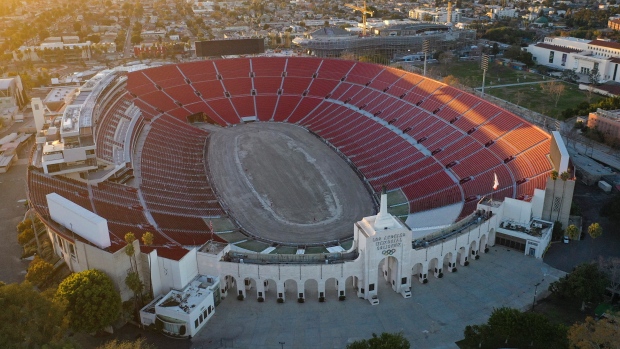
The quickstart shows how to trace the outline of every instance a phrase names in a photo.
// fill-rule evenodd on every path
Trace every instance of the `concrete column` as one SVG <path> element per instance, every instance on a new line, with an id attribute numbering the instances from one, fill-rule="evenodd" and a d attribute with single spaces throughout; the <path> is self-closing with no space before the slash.
<path id="1" fill-rule="evenodd" d="M 318 283 L 318 296 L 319 298 L 323 297 L 324 298 L 326 297 L 325 282 L 326 281 L 318 280 L 317 279 Z"/>
<path id="2" fill-rule="evenodd" d="M 439 278 L 439 274 L 443 272 L 443 263 L 437 263 L 437 265 L 434 269 L 433 267 L 433 273 L 434 277 Z"/>
<path id="3" fill-rule="evenodd" d="M 345 282 L 346 284 L 346 279 L 338 279 L 337 282 L 338 296 L 346 296 L 346 287 Z M 354 287 L 358 285 L 355 285 L 355 278 L 353 278 Z"/>
<path id="4" fill-rule="evenodd" d="M 277 298 L 281 298 L 286 301 L 286 297 L 284 283 L 282 282 L 278 282 L 276 286 L 277 294 Z"/>
<path id="5" fill-rule="evenodd" d="M 256 280 L 256 294 L 257 298 L 261 296 L 264 300 L 265 298 L 265 288 L 264 284 L 266 281 L 261 279 L 257 279 L 259 280 Z"/>

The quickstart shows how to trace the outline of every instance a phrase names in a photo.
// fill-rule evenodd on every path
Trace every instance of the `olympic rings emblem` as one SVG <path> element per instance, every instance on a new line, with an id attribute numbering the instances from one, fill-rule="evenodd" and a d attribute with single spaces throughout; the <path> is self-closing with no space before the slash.
<path id="1" fill-rule="evenodd" d="M 394 255 L 393 254 L 397 251 L 394 249 L 389 249 L 391 250 L 386 250 L 382 251 L 382 254 L 388 256 Z"/>

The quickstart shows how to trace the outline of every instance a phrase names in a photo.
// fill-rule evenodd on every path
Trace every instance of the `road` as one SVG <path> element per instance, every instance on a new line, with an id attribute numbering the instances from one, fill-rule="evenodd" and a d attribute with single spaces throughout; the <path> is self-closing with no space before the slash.
<path id="1" fill-rule="evenodd" d="M 133 51 L 133 46 L 131 42 L 131 38 L 132 28 L 135 22 L 135 17 L 133 16 L 132 15 L 129 26 L 127 29 L 126 37 L 125 41 L 123 58 L 128 58 L 132 57 Z"/>
<path id="2" fill-rule="evenodd" d="M 7 283 L 19 282 L 23 281 L 29 261 L 21 260 L 22 248 L 17 242 L 16 226 L 22 220 L 26 210 L 24 203 L 26 199 L 26 176 L 27 164 L 22 160 L 18 160 L 18 163 L 10 168 L 8 172 L 0 174 L 0 218 L 0 237 L 3 242 L 0 246 L 0 281 Z M 0 132 L 0 138 L 14 132 L 18 132 L 18 129 L 33 121 L 31 117 L 24 123 L 15 123 L 9 127 L 3 128 Z M 28 146 L 18 154 L 20 159 L 27 159 L 28 155 Z"/>

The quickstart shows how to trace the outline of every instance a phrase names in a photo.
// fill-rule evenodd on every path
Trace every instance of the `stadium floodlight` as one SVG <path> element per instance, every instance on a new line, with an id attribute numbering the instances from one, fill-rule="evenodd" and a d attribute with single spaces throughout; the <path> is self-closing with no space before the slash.
<path id="1" fill-rule="evenodd" d="M 429 42 L 428 40 L 424 40 L 423 42 L 422 49 L 424 53 L 424 72 L 423 74 L 426 78 L 427 66 L 427 56 L 430 48 L 429 46 Z"/>
<path id="2" fill-rule="evenodd" d="M 482 54 L 481 61 L 481 67 L 483 71 L 482 93 L 483 97 L 484 96 L 485 82 L 486 73 L 488 69 L 489 65 L 489 56 L 486 54 Z"/>

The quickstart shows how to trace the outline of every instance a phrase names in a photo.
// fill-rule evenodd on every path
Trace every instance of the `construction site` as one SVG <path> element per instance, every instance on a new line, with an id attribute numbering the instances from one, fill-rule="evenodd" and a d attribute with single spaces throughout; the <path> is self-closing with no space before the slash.
<path id="1" fill-rule="evenodd" d="M 476 38 L 476 32 L 472 30 L 458 30 L 452 26 L 453 11 L 450 2 L 445 16 L 445 25 L 436 19 L 432 22 L 422 21 L 405 21 L 401 23 L 389 25 L 380 29 L 372 29 L 367 22 L 367 16 L 373 15 L 364 1 L 363 7 L 347 4 L 346 6 L 362 14 L 362 33 L 358 35 L 353 35 L 345 30 L 337 27 L 328 27 L 320 29 L 308 34 L 303 38 L 299 37 L 294 39 L 293 43 L 302 49 L 304 53 L 318 57 L 340 57 L 344 55 L 351 55 L 355 60 L 363 56 L 379 55 L 392 60 L 396 55 L 411 52 L 422 52 L 423 44 L 426 40 L 432 52 L 460 49 L 473 44 Z"/>

